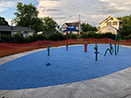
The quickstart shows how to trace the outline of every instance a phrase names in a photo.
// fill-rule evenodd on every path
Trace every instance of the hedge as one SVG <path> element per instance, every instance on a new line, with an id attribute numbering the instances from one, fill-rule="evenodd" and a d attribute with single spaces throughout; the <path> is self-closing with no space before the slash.
<path id="1" fill-rule="evenodd" d="M 26 37 L 21 36 L 20 34 L 16 34 L 12 36 L 6 35 L 1 36 L 0 41 L 0 42 L 7 43 L 27 43 L 36 41 L 41 40 L 46 40 L 57 41 L 66 40 L 66 35 L 64 35 L 60 33 L 53 33 L 52 35 L 48 36 L 48 37 L 42 34 L 39 35 L 35 34 L 33 36 L 29 36 L 25 38 Z M 91 31 L 87 33 L 84 32 L 82 33 L 80 38 L 82 39 L 89 38 L 106 38 L 115 39 L 115 37 L 116 35 L 110 33 L 100 34 L 96 34 L 95 32 Z M 68 38 L 71 39 L 69 38 L 74 39 L 75 39 L 79 38 L 78 34 L 68 34 Z M 131 39 L 131 35 L 124 38 L 128 39 Z"/>

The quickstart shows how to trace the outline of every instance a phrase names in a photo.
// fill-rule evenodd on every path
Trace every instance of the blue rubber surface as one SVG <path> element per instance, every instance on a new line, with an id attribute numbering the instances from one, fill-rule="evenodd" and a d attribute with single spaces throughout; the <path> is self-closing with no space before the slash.
<path id="1" fill-rule="evenodd" d="M 94 45 L 88 45 L 88 48 L 86 54 L 84 51 L 84 47 L 85 46 L 82 45 L 78 46 L 73 46 L 69 47 L 69 51 L 66 51 L 66 47 L 56 48 L 50 50 L 50 56 L 48 56 L 48 54 L 47 50 L 31 54 L 11 61 L 0 66 L 0 90 L 8 90 L 23 89 L 32 88 L 43 87 L 68 83 L 76 82 L 90 79 L 97 78 L 103 76 L 122 70 L 126 68 L 131 67 L 131 48 L 121 47 L 120 48 L 120 53 L 117 55 L 113 54 L 112 56 L 108 51 L 106 56 L 104 56 L 105 50 L 110 47 L 108 46 L 110 45 L 98 45 L 98 53 L 99 51 L 98 57 L 98 61 L 95 61 Z M 49 62 L 49 66 L 47 66 L 48 64 Z"/>

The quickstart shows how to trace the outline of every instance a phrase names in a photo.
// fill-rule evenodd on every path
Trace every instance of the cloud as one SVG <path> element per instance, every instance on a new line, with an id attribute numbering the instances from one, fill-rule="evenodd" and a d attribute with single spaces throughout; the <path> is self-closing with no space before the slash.
<path id="1" fill-rule="evenodd" d="M 14 6 L 14 2 L 10 2 L 12 1 L 8 2 L 2 2 L 0 3 L 0 7 L 13 7 Z"/>
<path id="2" fill-rule="evenodd" d="M 2 12 L 8 9 L 9 8 L 13 7 L 14 5 L 15 7 L 15 3 L 10 1 L 8 2 L 3 1 L 1 2 L 0 3 L 0 12 Z"/>
<path id="3" fill-rule="evenodd" d="M 42 1 L 61 1 L 59 0 L 39 0 Z"/>
<path id="4" fill-rule="evenodd" d="M 9 20 L 5 20 L 7 21 L 9 25 L 11 25 L 11 21 L 12 21 L 10 18 Z"/>
<path id="5" fill-rule="evenodd" d="M 0 0 L 0 12 L 2 12 L 8 10 L 10 8 L 16 7 L 17 2 L 23 2 L 27 0 Z"/>
<path id="6" fill-rule="evenodd" d="M 18 2 L 22 2 L 27 4 L 29 3 L 36 2 L 37 8 L 39 12 L 39 17 L 44 17 L 49 16 L 53 18 L 58 24 L 63 24 L 64 22 L 73 21 L 78 21 L 79 19 L 78 15 L 80 14 L 81 16 L 81 22 L 89 23 L 92 25 L 96 25 L 110 15 L 111 15 L 117 18 L 118 17 L 122 16 L 129 15 L 131 10 L 131 0 L 0 0 L 0 12 L 4 11 L 10 9 L 8 8 L 16 7 L 16 3 Z"/>
<path id="7" fill-rule="evenodd" d="M 53 19 L 66 19 L 66 17 L 64 16 L 55 16 L 57 17 L 53 17 Z"/>
<path id="8" fill-rule="evenodd" d="M 54 16 L 55 18 L 57 12 L 58 16 L 60 11 L 61 13 L 61 9 L 59 0 L 54 0 L 56 1 L 52 0 L 54 1 L 50 0 L 39 0 L 39 4 L 37 8 L 38 8 L 39 12 L 39 17 L 52 16 L 50 17 Z"/>
<path id="9" fill-rule="evenodd" d="M 89 22 L 93 24 L 94 25 L 95 25 L 98 23 L 94 24 L 95 22 L 93 18 L 92 20 L 93 15 L 99 15 L 100 12 L 96 10 L 98 6 L 100 5 L 100 7 L 102 2 L 103 5 L 103 2 L 98 1 L 100 0 L 81 0 L 83 1 L 77 0 L 71 0 L 73 1 L 67 0 L 52 0 L 54 1 L 50 0 L 39 0 L 38 11 L 39 9 L 39 17 L 44 17 L 49 16 L 54 18 L 52 19 L 56 19 L 54 20 L 61 24 L 68 21 L 79 21 L 79 19 L 78 15 L 81 14 L 81 21 L 84 22 Z M 98 4 L 100 4 L 93 7 L 96 3 Z"/>
<path id="10" fill-rule="evenodd" d="M 0 12 L 2 12 L 8 9 L 6 8 L 4 8 L 0 7 Z"/>
<path id="11" fill-rule="evenodd" d="M 104 2 L 108 4 L 108 6 L 107 4 L 104 10 L 103 8 L 103 11 L 109 13 L 114 13 L 112 14 L 117 13 L 115 14 L 120 13 L 122 12 L 123 14 L 124 10 L 126 12 L 130 11 L 131 7 L 131 1 L 129 0 L 101 0 L 99 1 Z"/>
<path id="12" fill-rule="evenodd" d="M 45 11 L 49 12 L 49 11 L 53 12 L 60 11 L 60 9 L 51 9 L 45 8 L 41 11 L 44 12 Z"/>
<path id="13" fill-rule="evenodd" d="M 27 0 L 0 0 L 0 2 L 24 2 L 27 1 Z M 31 0 L 28 0 L 31 1 Z M 34 1 L 32 0 L 32 1 Z"/>
<path id="14" fill-rule="evenodd" d="M 37 0 L 27 0 L 29 1 L 25 0 L 0 0 L 0 12 L 6 11 L 11 9 L 9 8 L 16 8 L 16 6 L 18 2 L 22 2 L 23 4 L 26 3 L 35 3 L 33 2 Z"/>

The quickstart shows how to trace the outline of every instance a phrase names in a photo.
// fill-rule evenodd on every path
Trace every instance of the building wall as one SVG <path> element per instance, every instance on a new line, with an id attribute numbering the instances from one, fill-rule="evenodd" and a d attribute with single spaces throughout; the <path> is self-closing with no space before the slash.
<path id="1" fill-rule="evenodd" d="M 73 24 L 68 27 L 72 27 L 76 26 L 76 29 L 79 30 L 79 25 L 77 24 Z M 64 28 L 68 26 L 64 23 L 62 27 L 62 31 L 66 30 L 66 28 Z M 79 34 L 79 32 L 73 31 L 72 30 L 72 34 Z M 82 31 L 81 26 L 80 28 L 81 33 Z M 63 34 L 66 34 L 66 32 L 63 32 Z M 70 33 L 70 31 L 67 32 Z"/>
<path id="2" fill-rule="evenodd" d="M 11 36 L 12 35 L 18 34 L 17 33 L 22 35 L 24 37 L 33 36 L 34 32 L 26 32 L 28 31 L 23 32 L 17 31 L 19 32 L 11 32 Z"/>
<path id="3" fill-rule="evenodd" d="M 116 20 L 118 19 L 111 17 L 113 18 L 108 21 L 103 21 L 105 22 L 101 23 L 100 28 L 102 28 L 106 26 L 110 26 L 114 27 L 119 30 L 120 28 L 119 29 L 120 25 L 120 24 L 119 20 Z"/>
<path id="4" fill-rule="evenodd" d="M 123 26 L 121 26 L 121 22 L 117 19 L 113 17 L 109 16 L 109 17 L 104 20 L 104 21 L 100 23 L 100 30 L 99 28 L 98 32 L 95 33 L 102 33 L 111 32 L 113 34 L 117 34 L 117 30 L 121 30 L 119 29 Z"/>
<path id="5" fill-rule="evenodd" d="M 109 32 L 113 34 L 117 34 L 117 30 L 114 28 L 110 26 L 107 26 L 102 28 L 96 33 L 105 33 Z"/>

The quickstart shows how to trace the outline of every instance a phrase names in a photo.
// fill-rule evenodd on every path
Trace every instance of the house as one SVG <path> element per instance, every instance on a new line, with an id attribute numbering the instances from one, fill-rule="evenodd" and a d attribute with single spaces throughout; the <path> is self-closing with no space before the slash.
<path id="1" fill-rule="evenodd" d="M 68 27 L 68 31 L 71 31 L 73 35 L 74 34 L 79 34 L 79 22 L 74 22 L 70 23 L 64 23 L 62 26 L 62 33 L 65 34 L 66 34 L 67 29 L 65 28 Z M 81 26 L 80 28 L 80 33 L 81 31 Z"/>
<path id="2" fill-rule="evenodd" d="M 10 36 L 15 34 L 18 33 L 25 37 L 30 36 L 32 36 L 35 32 L 35 31 L 27 27 L 16 27 L 10 26 L 0 25 L 0 36 L 5 35 L 10 35 Z"/>
<path id="3" fill-rule="evenodd" d="M 113 34 L 117 34 L 117 33 L 122 27 L 122 22 L 119 20 L 111 16 L 107 17 L 106 19 L 99 23 L 100 27 L 100 29 L 98 30 L 99 31 L 95 33 L 102 33 L 111 32 Z"/>

